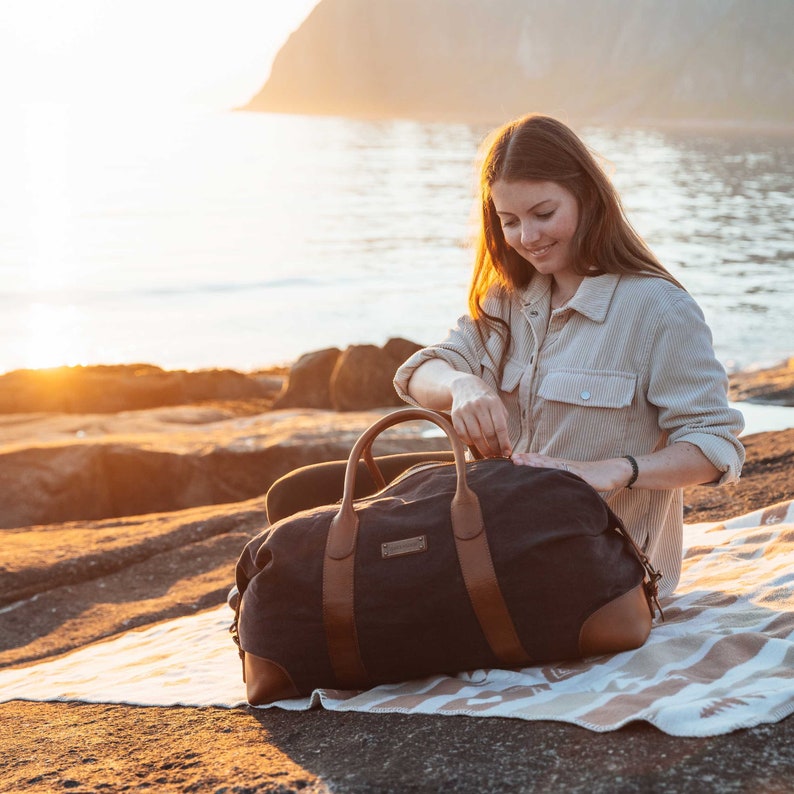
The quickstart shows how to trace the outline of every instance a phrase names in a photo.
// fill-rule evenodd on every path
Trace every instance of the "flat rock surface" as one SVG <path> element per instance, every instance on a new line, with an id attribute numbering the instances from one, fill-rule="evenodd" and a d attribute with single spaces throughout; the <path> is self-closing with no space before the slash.
<path id="1" fill-rule="evenodd" d="M 147 790 L 162 792 L 551 792 L 789 792 L 794 778 L 794 719 L 704 739 L 670 737 L 646 724 L 633 724 L 617 732 L 598 734 L 568 724 L 500 719 L 239 709 L 145 708 L 110 705 L 12 702 L 0 705 L 0 742 L 5 760 L 0 770 L 0 790 L 42 792 L 69 790 L 85 792 Z M 0 665 L 24 665 L 142 625 L 195 612 L 222 603 L 233 578 L 235 560 L 246 541 L 264 526 L 263 498 L 259 496 L 246 500 L 151 514 L 0 529 L 4 552 L 0 572 Z M 144 428 L 153 447 L 181 438 L 182 450 L 215 442 L 212 425 L 236 421 L 236 410 L 195 414 L 196 407 L 93 418 L 43 415 L 0 426 L 0 444 L 59 444 L 80 429 L 101 439 L 113 434 L 142 437 Z M 794 496 L 794 430 L 745 437 L 748 458 L 741 484 L 734 488 L 691 488 L 686 490 L 687 521 L 713 521 L 744 513 Z M 327 427 L 348 443 L 378 414 L 343 415 L 297 412 L 289 432 L 307 444 Z M 259 419 L 230 433 L 236 438 L 256 435 Z M 426 439 L 415 433 L 412 442 L 445 445 L 444 439 Z M 239 671 L 230 645 L 230 675 Z M 203 441 L 189 427 L 209 429 Z"/>
<path id="2" fill-rule="evenodd" d="M 263 495 L 275 480 L 295 468 L 322 461 L 346 458 L 360 433 L 389 409 L 340 413 L 313 409 L 287 409 L 242 416 L 229 407 L 177 406 L 112 414 L 28 414 L 0 416 L 0 527 L 8 528 L 181 510 L 200 505 L 229 503 Z M 424 437 L 429 424 L 407 423 L 384 433 L 375 444 L 375 454 L 445 448 L 446 439 Z"/>
<path id="3" fill-rule="evenodd" d="M 80 792 L 151 791 L 166 794 L 181 792 L 356 794 L 419 794 L 424 792 L 480 794 L 568 792 L 582 794 L 681 794 L 692 791 L 701 794 L 790 794 L 794 768 L 794 718 L 724 736 L 683 739 L 669 736 L 642 722 L 602 735 L 564 723 L 485 718 L 319 712 L 288 712 L 276 709 L 154 708 L 57 703 L 0 703 L 0 740 L 5 756 L 0 785 L 3 791 L 50 792 L 69 790 Z"/>

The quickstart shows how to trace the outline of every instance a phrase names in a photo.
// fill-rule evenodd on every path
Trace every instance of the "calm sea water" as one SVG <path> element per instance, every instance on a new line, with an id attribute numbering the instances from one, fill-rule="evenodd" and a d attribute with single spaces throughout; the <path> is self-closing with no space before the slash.
<path id="1" fill-rule="evenodd" d="M 309 350 L 358 343 L 381 344 L 393 335 L 428 343 L 440 338 L 465 307 L 476 150 L 486 130 L 465 125 L 382 122 L 240 113 L 114 117 L 50 108 L 29 108 L 1 133 L 0 148 L 0 370 L 63 364 L 149 362 L 168 367 L 231 367 L 247 370 L 290 360 Z M 717 355 L 728 369 L 774 363 L 794 354 L 794 234 L 794 140 L 774 137 L 593 129 L 579 130 L 590 145 L 608 160 L 632 221 L 660 257 L 702 305 L 714 333 Z"/>

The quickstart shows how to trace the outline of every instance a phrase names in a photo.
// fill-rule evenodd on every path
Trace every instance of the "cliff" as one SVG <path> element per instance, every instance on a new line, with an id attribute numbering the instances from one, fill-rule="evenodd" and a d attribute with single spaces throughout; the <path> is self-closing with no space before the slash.
<path id="1" fill-rule="evenodd" d="M 496 122 L 530 111 L 546 112 L 566 119 L 611 122 L 743 122 L 788 125 L 794 122 L 794 57 L 791 53 L 794 5 L 790 0 L 606 0 L 585 4 L 575 0 L 378 0 L 322 0 L 302 25 L 289 39 L 276 57 L 269 80 L 244 109 L 275 112 Z"/>

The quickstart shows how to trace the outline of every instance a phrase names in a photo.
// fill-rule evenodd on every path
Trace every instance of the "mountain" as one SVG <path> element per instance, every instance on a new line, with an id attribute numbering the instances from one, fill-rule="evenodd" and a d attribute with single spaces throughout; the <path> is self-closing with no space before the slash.
<path id="1" fill-rule="evenodd" d="M 430 0 L 322 0 L 277 55 L 268 81 L 244 109 L 291 113 L 497 122 L 533 110 L 569 119 L 611 122 L 745 122 L 787 125 L 794 123 L 794 2 L 788 0 Z"/>

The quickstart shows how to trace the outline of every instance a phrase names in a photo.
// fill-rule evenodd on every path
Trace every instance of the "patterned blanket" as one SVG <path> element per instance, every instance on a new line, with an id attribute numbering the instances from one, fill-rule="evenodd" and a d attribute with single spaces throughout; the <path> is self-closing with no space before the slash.
<path id="1" fill-rule="evenodd" d="M 718 524 L 687 525 L 682 578 L 676 594 L 663 603 L 666 621 L 656 624 L 646 645 L 635 651 L 581 661 L 517 670 L 476 670 L 455 677 L 439 676 L 357 692 L 322 690 L 305 697 L 273 704 L 283 709 L 302 710 L 318 706 L 339 711 L 393 712 L 566 721 L 596 731 L 614 730 L 632 721 L 645 720 L 672 736 L 711 736 L 782 719 L 794 711 L 794 502 L 786 502 Z M 0 700 L 60 700 L 151 705 L 237 706 L 245 702 L 240 665 L 227 631 L 231 612 L 225 607 L 154 625 L 25 668 L 0 670 Z"/>

